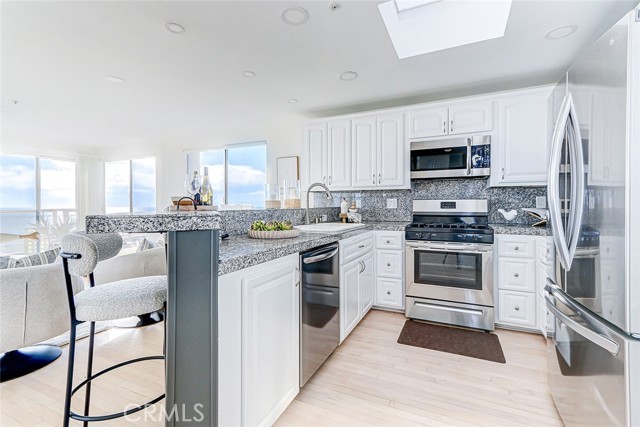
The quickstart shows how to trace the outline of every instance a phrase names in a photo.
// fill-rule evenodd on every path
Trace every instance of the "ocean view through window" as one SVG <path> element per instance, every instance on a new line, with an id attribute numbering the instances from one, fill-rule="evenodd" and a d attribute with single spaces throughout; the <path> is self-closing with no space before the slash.
<path id="1" fill-rule="evenodd" d="M 0 255 L 23 255 L 35 253 L 57 245 L 62 235 L 75 228 L 76 214 L 76 166 L 74 161 L 40 157 L 13 155 L 0 155 Z"/>
<path id="2" fill-rule="evenodd" d="M 130 160 L 105 162 L 105 205 L 107 214 L 138 213 L 151 213 L 156 211 L 156 158 L 143 158 Z"/>

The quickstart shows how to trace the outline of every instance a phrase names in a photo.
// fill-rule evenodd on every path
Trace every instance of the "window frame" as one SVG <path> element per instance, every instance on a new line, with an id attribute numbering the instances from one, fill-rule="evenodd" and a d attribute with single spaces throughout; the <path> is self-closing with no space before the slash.
<path id="1" fill-rule="evenodd" d="M 228 204 L 229 186 L 229 150 L 237 148 L 243 148 L 257 146 L 265 146 L 265 169 L 267 169 L 268 149 L 268 145 L 266 140 L 257 140 L 255 141 L 229 144 L 217 147 L 189 150 L 185 150 L 186 158 L 186 174 L 190 176 L 193 170 L 197 170 L 201 173 L 200 155 L 203 153 L 217 151 L 224 151 L 224 194 L 222 200 L 222 204 Z M 265 185 L 267 181 L 265 176 Z"/>
<path id="2" fill-rule="evenodd" d="M 107 163 L 128 162 L 128 171 L 129 175 L 128 186 L 128 199 L 129 207 L 128 212 L 114 213 L 115 214 L 123 214 L 127 213 L 129 214 L 142 213 L 133 211 L 133 161 L 139 160 L 154 159 L 155 177 L 155 196 L 156 200 L 154 203 L 154 210 L 157 211 L 157 179 L 158 175 L 157 164 L 157 156 L 153 155 L 149 155 L 147 156 L 142 156 L 133 158 L 114 160 L 103 160 L 103 188 L 104 204 L 105 214 L 108 208 L 107 201 L 107 194 L 106 167 Z"/>

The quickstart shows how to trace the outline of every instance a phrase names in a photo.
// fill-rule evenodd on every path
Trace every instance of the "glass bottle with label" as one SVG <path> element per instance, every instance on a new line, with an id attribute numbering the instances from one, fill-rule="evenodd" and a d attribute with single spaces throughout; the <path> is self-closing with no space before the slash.
<path id="1" fill-rule="evenodd" d="M 209 206 L 213 204 L 213 190 L 210 181 L 208 173 L 208 167 L 204 167 L 204 176 L 202 180 L 202 183 L 200 187 L 200 200 L 202 205 Z"/>

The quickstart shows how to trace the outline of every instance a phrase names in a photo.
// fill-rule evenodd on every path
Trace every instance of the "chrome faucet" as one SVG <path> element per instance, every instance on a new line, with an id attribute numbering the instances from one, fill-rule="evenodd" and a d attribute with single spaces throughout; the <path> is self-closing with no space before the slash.
<path id="1" fill-rule="evenodd" d="M 328 199 L 332 197 L 331 191 L 322 183 L 317 182 L 319 183 L 314 183 L 309 186 L 307 190 L 306 203 L 306 211 L 305 224 L 308 225 L 310 224 L 309 207 L 309 199 L 310 193 L 313 188 L 317 186 L 324 188 L 325 192 L 325 197 Z"/>

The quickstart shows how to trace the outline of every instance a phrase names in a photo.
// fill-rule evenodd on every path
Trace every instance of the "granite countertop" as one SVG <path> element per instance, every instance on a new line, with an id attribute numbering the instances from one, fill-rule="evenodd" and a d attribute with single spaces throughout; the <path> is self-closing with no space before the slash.
<path id="1" fill-rule="evenodd" d="M 519 224 L 515 225 L 511 224 L 488 224 L 494 229 L 494 234 L 511 235 L 521 235 L 544 236 L 551 236 L 551 228 L 539 226 L 540 227 L 533 227 L 529 225 L 525 225 Z"/>
<path id="2" fill-rule="evenodd" d="M 87 215 L 85 225 L 87 233 L 105 233 L 112 232 L 135 233 L 151 233 L 173 231 L 206 230 L 219 229 L 221 224 L 221 217 L 219 212 L 213 211 L 185 211 L 179 212 L 167 212 L 148 214 L 127 214 L 105 215 Z"/>
<path id="3" fill-rule="evenodd" d="M 373 230 L 380 231 L 403 231 L 408 222 L 365 222 L 365 227 L 338 234 L 310 233 L 301 233 L 298 237 L 289 239 L 253 239 L 245 235 L 235 235 L 223 240 L 220 246 L 219 275 L 224 275 L 256 265 L 292 254 L 304 251 L 368 232 Z"/>

